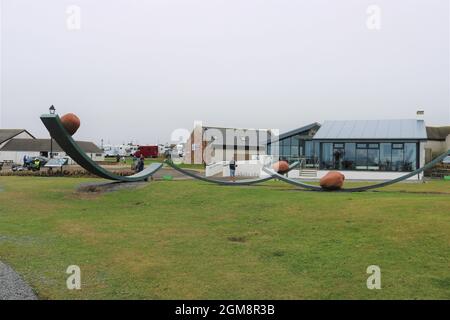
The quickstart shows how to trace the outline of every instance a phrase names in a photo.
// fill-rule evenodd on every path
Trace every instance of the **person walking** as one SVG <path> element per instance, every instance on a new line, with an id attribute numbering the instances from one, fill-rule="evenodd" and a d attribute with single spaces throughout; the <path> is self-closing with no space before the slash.
<path id="1" fill-rule="evenodd" d="M 229 163 L 230 175 L 230 179 L 234 182 L 236 182 L 236 171 L 237 165 L 236 161 L 234 156 Z"/>

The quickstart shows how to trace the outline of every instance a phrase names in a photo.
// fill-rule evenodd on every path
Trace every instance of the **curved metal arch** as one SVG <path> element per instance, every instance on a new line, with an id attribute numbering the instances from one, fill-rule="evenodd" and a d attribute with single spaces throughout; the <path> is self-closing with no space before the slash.
<path id="1" fill-rule="evenodd" d="M 134 182 L 146 180 L 160 169 L 162 168 L 163 164 L 161 163 L 156 163 L 152 164 L 142 171 L 131 176 L 121 176 L 108 171 L 100 166 L 91 159 L 87 155 L 73 139 L 68 133 L 64 127 L 58 115 L 45 114 L 41 116 L 41 120 L 46 127 L 52 137 L 65 152 L 69 156 L 79 165 L 89 172 L 100 177 L 110 180 L 125 182 Z"/>
<path id="2" fill-rule="evenodd" d="M 220 185 L 229 186 L 233 185 L 237 186 L 250 185 L 256 184 L 268 181 L 275 177 L 271 174 L 267 177 L 263 178 L 247 179 L 234 182 L 230 181 L 226 181 L 208 178 L 201 176 L 190 171 L 185 170 L 175 165 L 172 161 L 166 160 L 165 163 L 177 171 L 183 174 L 202 181 L 210 183 L 214 183 Z M 289 171 L 295 168 L 299 164 L 298 160 L 289 166 Z"/>
<path id="3" fill-rule="evenodd" d="M 426 165 L 414 171 L 392 180 L 386 181 L 379 183 L 371 185 L 359 187 L 337 190 L 343 192 L 359 192 L 385 187 L 405 180 L 433 167 L 444 159 L 450 155 L 450 150 L 447 151 L 434 159 Z M 327 191 L 318 186 L 308 184 L 288 178 L 273 171 L 267 168 L 262 169 L 271 176 L 290 184 L 314 191 Z"/>

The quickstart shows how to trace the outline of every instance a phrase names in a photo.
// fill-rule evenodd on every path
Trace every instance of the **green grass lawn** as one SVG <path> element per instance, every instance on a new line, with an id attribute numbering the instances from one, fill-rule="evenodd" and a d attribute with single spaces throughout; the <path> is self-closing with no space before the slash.
<path id="1" fill-rule="evenodd" d="M 81 195 L 74 192 L 76 185 L 93 179 L 59 178 L 0 177 L 0 250 L 0 259 L 14 267 L 35 290 L 41 299 L 327 299 L 450 299 L 450 182 L 439 181 L 422 184 L 399 184 L 376 192 L 356 193 L 323 193 L 300 191 L 279 181 L 251 187 L 224 187 L 193 181 L 160 181 L 151 183 L 146 188 L 99 195 Z M 66 268 L 70 265 L 80 265 L 82 274 L 82 291 L 69 291 L 66 287 Z M 366 268 L 370 265 L 379 265 L 382 273 L 382 290 L 368 290 L 366 286 Z"/>

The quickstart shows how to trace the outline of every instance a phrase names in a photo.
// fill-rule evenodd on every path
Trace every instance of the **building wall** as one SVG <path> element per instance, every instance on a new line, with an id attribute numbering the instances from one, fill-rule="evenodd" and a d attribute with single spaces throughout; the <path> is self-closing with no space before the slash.
<path id="1" fill-rule="evenodd" d="M 448 135 L 445 141 L 428 140 L 425 144 L 424 146 L 426 158 L 425 159 L 425 163 L 427 163 L 431 161 L 436 157 L 449 150 L 450 150 L 450 135 Z"/>
<path id="2" fill-rule="evenodd" d="M 202 143 L 203 136 L 202 138 L 203 127 L 200 124 L 195 126 L 191 134 L 191 135 L 186 144 L 185 151 L 184 163 L 191 164 L 203 164 L 202 153 L 203 148 Z"/>
<path id="3" fill-rule="evenodd" d="M 229 161 L 235 154 L 238 160 L 252 159 L 251 157 L 258 154 L 262 155 L 266 155 L 266 147 L 262 143 L 257 151 L 258 135 L 262 132 L 266 133 L 266 130 L 256 129 L 242 129 L 220 128 L 210 128 L 206 131 L 204 127 L 200 124 L 195 126 L 186 144 L 184 159 L 184 163 L 193 164 L 209 164 L 225 160 Z M 244 150 L 245 142 L 242 142 L 242 145 L 231 145 L 230 143 L 226 143 L 226 147 L 223 146 L 224 142 L 223 138 L 212 142 L 211 141 L 207 142 L 208 138 L 208 134 L 215 134 L 211 132 L 216 132 L 218 136 L 223 130 L 234 130 L 235 137 L 240 137 L 248 135 L 250 137 L 249 150 Z M 236 146 L 238 150 L 234 151 Z"/>
<path id="4" fill-rule="evenodd" d="M 234 156 L 239 161 L 251 160 L 255 157 L 259 155 L 266 155 L 265 147 L 260 147 L 259 151 L 255 148 L 247 150 L 243 149 L 239 149 L 235 150 L 233 146 L 227 146 L 227 148 L 223 149 L 223 146 L 212 146 L 206 154 L 211 154 L 205 160 L 207 164 L 215 163 L 223 161 L 230 161 Z"/>
<path id="5" fill-rule="evenodd" d="M 444 141 L 428 140 L 425 145 L 425 149 L 427 149 L 431 150 L 431 153 L 434 157 L 440 154 L 449 149 L 446 149 L 447 145 L 446 141 Z M 427 161 L 431 161 L 431 159 L 427 159 Z"/>

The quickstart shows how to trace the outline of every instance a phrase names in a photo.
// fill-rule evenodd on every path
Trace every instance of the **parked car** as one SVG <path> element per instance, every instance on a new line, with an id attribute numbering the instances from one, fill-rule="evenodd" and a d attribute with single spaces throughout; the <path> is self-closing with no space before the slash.
<path id="1" fill-rule="evenodd" d="M 23 166 L 18 164 L 13 164 L 12 167 L 11 166 L 13 172 L 24 171 L 28 169 Z"/>
<path id="2" fill-rule="evenodd" d="M 444 158 L 443 163 L 446 164 L 450 164 L 450 156 L 446 156 L 448 157 Z"/>

